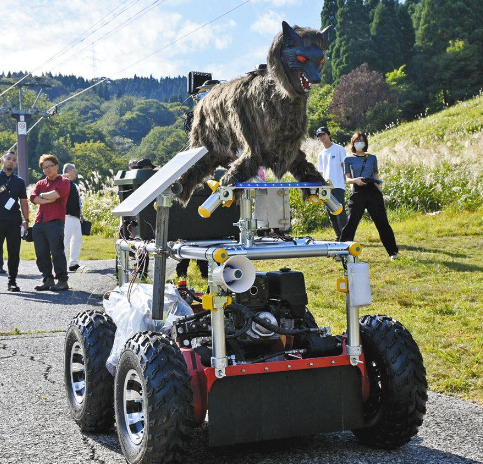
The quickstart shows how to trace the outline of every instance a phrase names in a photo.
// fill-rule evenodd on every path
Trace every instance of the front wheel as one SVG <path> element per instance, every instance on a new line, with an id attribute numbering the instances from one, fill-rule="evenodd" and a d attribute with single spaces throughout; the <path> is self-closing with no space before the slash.
<path id="1" fill-rule="evenodd" d="M 114 341 L 116 326 L 110 317 L 103 311 L 96 309 L 80 313 L 72 321 L 67 330 L 65 340 L 64 367 L 64 381 L 69 404 L 73 417 L 82 430 L 88 432 L 99 432 L 109 430 L 114 423 L 113 394 L 113 378 L 106 367 L 106 361 L 110 354 Z"/>
<path id="2" fill-rule="evenodd" d="M 128 463 L 133 464 L 160 462 L 167 464 L 182 463 L 187 450 L 194 421 L 194 408 L 191 381 L 183 355 L 177 345 L 165 336 L 150 332 L 137 334 L 127 341 L 120 357 L 115 379 L 114 400 L 117 429 L 122 450 Z"/>
<path id="3" fill-rule="evenodd" d="M 408 442 L 412 436 L 416 435 L 426 413 L 427 389 L 426 373 L 418 346 L 409 332 L 401 323 L 387 316 L 375 315 L 367 315 L 360 319 L 361 338 L 370 386 L 369 396 L 363 406 L 364 428 L 352 431 L 359 440 L 367 445 L 387 449 L 396 448 Z"/>

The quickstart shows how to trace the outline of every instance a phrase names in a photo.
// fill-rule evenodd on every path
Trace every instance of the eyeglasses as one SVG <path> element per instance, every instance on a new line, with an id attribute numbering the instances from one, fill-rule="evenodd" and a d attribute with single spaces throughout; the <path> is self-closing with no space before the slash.
<path id="1" fill-rule="evenodd" d="M 44 171 L 48 170 L 54 167 L 55 166 L 57 166 L 53 164 L 51 165 L 45 166 L 45 164 L 42 168 L 43 172 Z"/>

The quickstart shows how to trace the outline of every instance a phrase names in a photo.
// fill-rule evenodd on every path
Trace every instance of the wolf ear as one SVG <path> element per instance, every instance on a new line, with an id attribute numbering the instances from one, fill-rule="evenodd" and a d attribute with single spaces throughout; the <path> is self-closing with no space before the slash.
<path id="1" fill-rule="evenodd" d="M 320 33 L 322 37 L 323 45 L 323 49 L 324 51 L 327 47 L 329 32 L 329 30 L 334 26 L 330 25 L 329 25 L 320 32 Z"/>
<path id="2" fill-rule="evenodd" d="M 283 21 L 282 23 L 283 35 L 283 44 L 285 48 L 291 48 L 299 46 L 303 46 L 303 40 L 296 32 L 287 22 Z"/>

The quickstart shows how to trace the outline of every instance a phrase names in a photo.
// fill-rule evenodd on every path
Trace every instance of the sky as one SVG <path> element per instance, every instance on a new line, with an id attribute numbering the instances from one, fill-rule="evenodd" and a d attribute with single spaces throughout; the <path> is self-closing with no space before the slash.
<path id="1" fill-rule="evenodd" d="M 290 24 L 320 29 L 320 14 L 324 0 L 88 0 L 30 0 L 26 2 L 18 0 L 0 0 L 0 72 L 17 71 L 29 71 L 36 75 L 46 72 L 66 75 L 73 74 L 87 78 L 107 77 L 114 79 L 137 76 L 170 77 L 187 75 L 191 71 L 211 72 L 214 79 L 227 80 L 244 74 L 260 63 L 266 63 L 267 52 L 274 37 L 280 31 L 283 19 Z"/>

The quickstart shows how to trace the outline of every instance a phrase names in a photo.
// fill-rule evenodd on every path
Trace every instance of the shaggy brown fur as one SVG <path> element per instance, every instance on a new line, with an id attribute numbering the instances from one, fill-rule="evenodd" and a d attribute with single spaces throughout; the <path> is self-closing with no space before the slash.
<path id="1" fill-rule="evenodd" d="M 275 37 L 268 54 L 268 71 L 262 74 L 253 73 L 248 75 L 214 87 L 210 92 L 195 108 L 193 125 L 190 135 L 190 147 L 205 146 L 210 152 L 181 177 L 180 181 L 183 186 L 183 191 L 178 200 L 186 204 L 196 186 L 212 174 L 219 165 L 229 169 L 221 180 L 222 185 L 229 185 L 234 183 L 247 181 L 256 176 L 260 166 L 270 168 L 279 179 L 288 171 L 299 181 L 308 182 L 324 182 L 323 178 L 311 163 L 306 160 L 306 155 L 300 148 L 307 129 L 307 116 L 306 112 L 308 93 L 298 86 L 299 82 L 282 61 L 282 49 L 287 47 L 287 40 L 284 36 L 286 27 L 298 34 L 303 43 L 294 54 L 306 49 L 320 50 L 321 57 L 326 46 L 326 34 L 312 29 L 296 27 L 292 30 L 285 22 L 284 31 Z M 321 64 L 318 60 L 312 67 L 318 76 L 313 83 L 319 83 Z"/>

